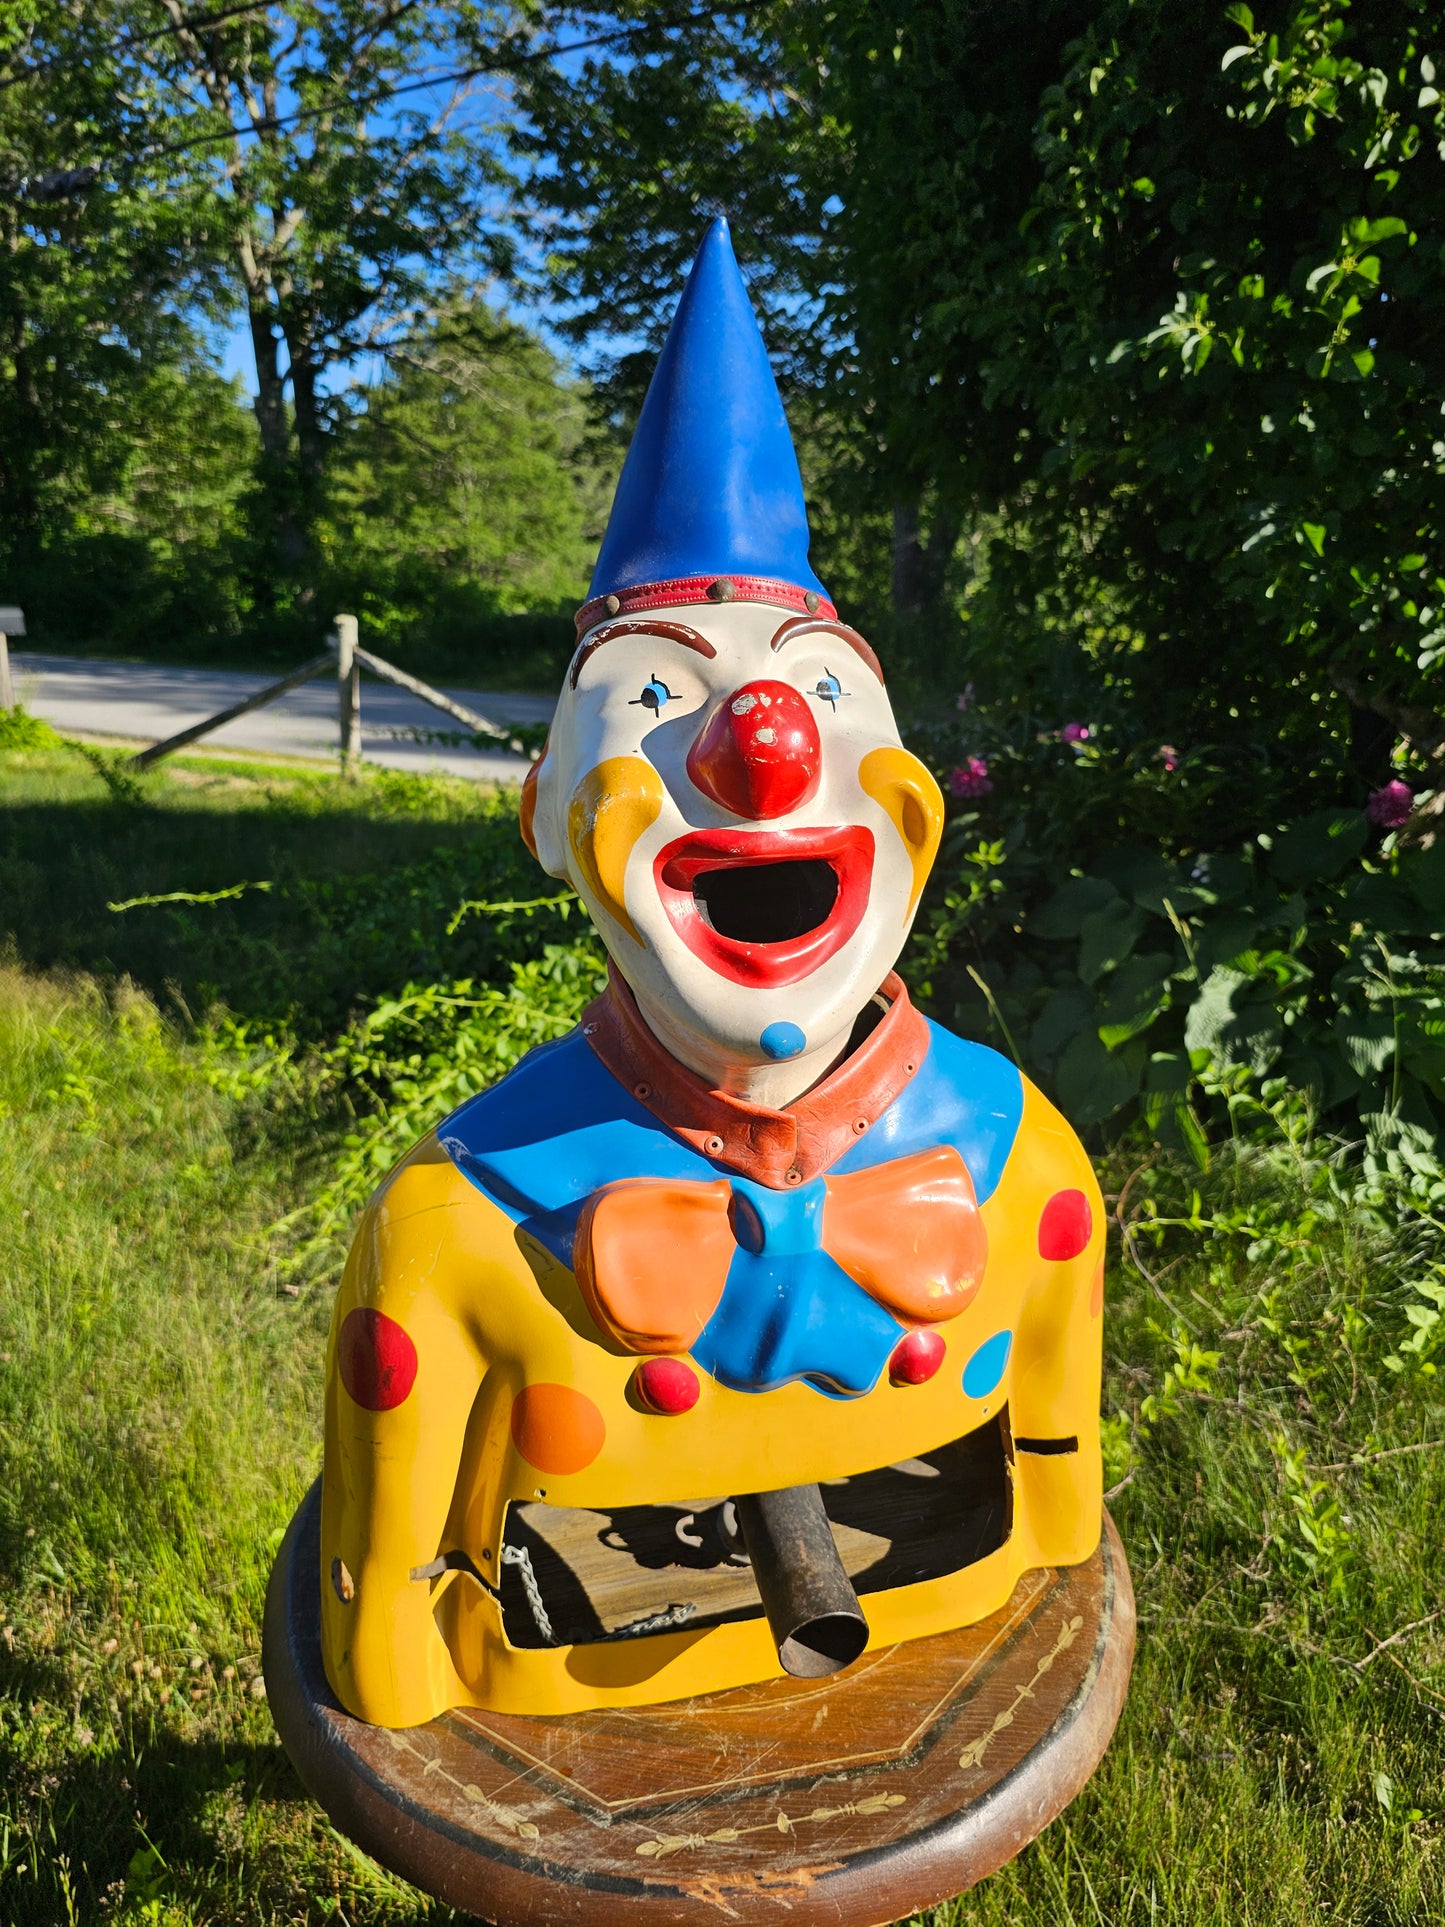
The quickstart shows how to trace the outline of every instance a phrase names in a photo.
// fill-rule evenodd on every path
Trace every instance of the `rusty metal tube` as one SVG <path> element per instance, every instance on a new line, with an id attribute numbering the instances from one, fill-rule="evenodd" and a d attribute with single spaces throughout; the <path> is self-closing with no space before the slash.
<path id="1" fill-rule="evenodd" d="M 817 1484 L 737 1497 L 737 1518 L 782 1666 L 792 1676 L 814 1678 L 836 1673 L 856 1659 L 866 1646 L 869 1630 L 854 1590 L 839 1556 Z"/>

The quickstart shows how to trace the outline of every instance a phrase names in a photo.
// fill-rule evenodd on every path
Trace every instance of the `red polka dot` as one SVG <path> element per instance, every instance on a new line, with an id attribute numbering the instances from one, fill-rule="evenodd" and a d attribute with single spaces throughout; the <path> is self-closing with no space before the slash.
<path id="1" fill-rule="evenodd" d="M 946 1348 L 944 1339 L 935 1331 L 917 1330 L 905 1335 L 898 1343 L 891 1356 L 889 1364 L 890 1379 L 896 1385 L 915 1385 L 924 1383 L 934 1376 L 942 1363 Z"/>
<path id="2" fill-rule="evenodd" d="M 639 1402 L 649 1411 L 658 1415 L 679 1415 L 692 1409 L 697 1403 L 700 1393 L 700 1384 L 696 1373 L 682 1361 L 669 1357 L 659 1357 L 642 1362 L 634 1375 L 634 1384 Z"/>
<path id="3" fill-rule="evenodd" d="M 402 1405 L 413 1388 L 418 1368 L 418 1357 L 413 1341 L 401 1325 L 383 1313 L 370 1308 L 356 1308 L 347 1315 L 339 1335 L 337 1355 L 342 1384 L 355 1403 L 370 1411 L 388 1411 Z"/>
<path id="4" fill-rule="evenodd" d="M 1086 1248 L 1092 1235 L 1093 1221 L 1089 1201 L 1082 1191 L 1073 1189 L 1057 1192 L 1047 1203 L 1041 1216 L 1038 1233 L 1039 1255 L 1046 1260 L 1060 1261 L 1074 1258 Z"/>

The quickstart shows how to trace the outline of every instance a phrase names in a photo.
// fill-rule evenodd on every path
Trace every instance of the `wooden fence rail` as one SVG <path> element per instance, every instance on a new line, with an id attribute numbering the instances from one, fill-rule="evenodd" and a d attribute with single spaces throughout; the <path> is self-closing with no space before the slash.
<path id="1" fill-rule="evenodd" d="M 402 688 L 464 725 L 473 735 L 491 739 L 521 755 L 528 752 L 519 736 L 360 646 L 356 617 L 338 614 L 334 633 L 327 638 L 327 653 L 313 659 L 231 707 L 137 753 L 130 761 L 133 768 L 143 769 L 234 720 L 281 697 L 293 689 L 328 672 L 336 674 L 338 689 L 338 719 L 342 767 L 354 770 L 361 753 L 360 712 L 360 675 L 362 668 Z"/>
<path id="2" fill-rule="evenodd" d="M 131 759 L 132 767 L 144 769 L 229 722 L 268 704 L 293 689 L 334 669 L 334 659 L 329 653 L 311 660 L 283 678 L 254 693 L 250 697 L 139 752 Z"/>

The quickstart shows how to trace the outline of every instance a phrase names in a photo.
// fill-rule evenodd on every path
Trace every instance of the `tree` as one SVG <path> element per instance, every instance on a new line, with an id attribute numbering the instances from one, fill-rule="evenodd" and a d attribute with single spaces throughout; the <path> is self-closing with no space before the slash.
<path id="1" fill-rule="evenodd" d="M 170 148 L 208 157 L 211 186 L 254 349 L 263 481 L 272 504 L 278 557 L 286 574 L 303 582 L 311 563 L 311 527 L 320 509 L 326 453 L 339 402 L 328 390 L 337 372 L 367 354 L 386 354 L 435 309 L 440 285 L 479 265 L 503 267 L 509 254 L 487 193 L 502 180 L 483 125 L 463 125 L 464 114 L 506 28 L 507 9 L 484 0 L 287 0 L 193 17 L 179 0 L 146 0 L 145 17 L 170 24 L 171 33 L 150 43 L 154 72 L 182 133 L 168 136 Z"/>
<path id="2" fill-rule="evenodd" d="M 606 479 L 580 457 L 584 410 L 583 392 L 563 381 L 558 363 L 537 337 L 475 301 L 452 306 L 396 356 L 387 379 L 371 388 L 339 437 L 322 535 L 337 593 L 383 634 L 467 627 L 488 614 L 577 605 L 585 592 L 589 564 L 606 512 Z"/>
<path id="3" fill-rule="evenodd" d="M 839 40 L 872 14 L 867 7 L 810 9 L 778 1 L 735 13 L 654 24 L 621 55 L 606 49 L 579 63 L 531 68 L 519 87 L 528 122 L 513 137 L 516 150 L 537 164 L 530 183 L 553 294 L 571 307 L 562 325 L 592 356 L 596 403 L 624 431 L 638 408 L 690 257 L 708 215 L 725 210 L 788 397 L 812 510 L 815 556 L 838 591 L 876 620 L 887 604 L 908 623 L 936 617 L 965 510 L 953 470 L 927 469 L 902 397 L 910 340 L 889 315 L 869 331 L 846 255 L 849 185 L 857 171 L 858 133 L 837 112 Z M 600 26 L 603 18 L 563 9 L 544 19 L 553 36 Z M 918 184 L 895 171 L 873 182 L 880 201 L 913 194 Z"/>
<path id="4" fill-rule="evenodd" d="M 1259 26 L 1242 6 L 1187 24 L 1164 4 L 1094 6 L 1078 40 L 1051 47 L 1031 113 L 1029 154 L 1007 132 L 1010 65 L 978 59 L 977 10 L 933 0 L 893 16 L 887 81 L 865 88 L 858 48 L 834 72 L 851 101 L 859 188 L 844 218 L 856 328 L 908 340 L 920 398 L 911 437 L 930 468 L 969 465 L 1009 522 L 992 548 L 993 592 L 980 612 L 1011 664 L 1074 644 L 1085 651 L 1098 695 L 1142 732 L 1266 745 L 1288 780 L 1328 784 L 1352 750 L 1358 783 L 1382 780 L 1394 731 L 1368 727 L 1379 703 L 1399 718 L 1433 671 L 1445 572 L 1439 529 L 1445 130 L 1431 52 L 1439 17 L 1423 4 L 1296 0 Z M 884 200 L 879 184 L 907 172 L 918 191 Z"/>
<path id="5" fill-rule="evenodd" d="M 1001 692 L 1046 710 L 1066 687 L 1136 740 L 1221 741 L 1271 765 L 1271 794 L 1296 798 L 1380 781 L 1398 728 L 1431 755 L 1445 642 L 1439 397 L 1445 386 L 1445 132 L 1438 11 L 1422 0 L 1277 0 L 1258 24 L 1244 6 L 1185 15 L 1159 0 L 831 0 L 823 6 L 777 3 L 739 17 L 740 49 L 673 47 L 642 70 L 555 74 L 528 98 L 548 144 L 597 139 L 584 191 L 600 203 L 595 252 L 562 188 L 541 177 L 534 191 L 578 238 L 555 271 L 595 318 L 624 317 L 647 289 L 621 243 L 656 207 L 735 190 L 744 209 L 787 207 L 790 219 L 748 227 L 759 283 L 796 291 L 799 321 L 816 326 L 813 384 L 858 479 L 894 506 L 897 606 L 927 608 L 961 525 L 976 537 L 967 649 Z M 661 180 L 638 164 L 666 149 Z"/>
<path id="6" fill-rule="evenodd" d="M 115 485 L 137 432 L 144 432 L 146 369 L 184 354 L 194 338 L 187 314 L 217 293 L 211 262 L 200 242 L 203 212 L 182 170 L 125 166 L 122 159 L 143 145 L 153 101 L 128 67 L 128 51 L 112 20 L 85 9 L 57 9 L 22 0 L 0 7 L 0 551 L 12 571 L 28 569 L 75 503 Z"/>

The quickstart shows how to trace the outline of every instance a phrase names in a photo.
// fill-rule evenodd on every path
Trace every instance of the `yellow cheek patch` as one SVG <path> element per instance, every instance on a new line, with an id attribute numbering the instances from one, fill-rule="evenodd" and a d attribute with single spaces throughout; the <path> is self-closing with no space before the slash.
<path id="1" fill-rule="evenodd" d="M 659 817 L 664 795 L 661 779 L 650 764 L 634 756 L 607 758 L 581 778 L 568 805 L 568 836 L 580 871 L 601 907 L 641 946 L 642 940 L 624 906 L 624 882 L 627 865 L 636 842 Z"/>
<path id="2" fill-rule="evenodd" d="M 912 863 L 914 879 L 909 906 L 910 916 L 935 859 L 942 831 L 944 812 L 942 793 L 931 774 L 919 760 L 902 748 L 889 746 L 871 750 L 861 761 L 858 780 L 867 795 L 884 809 L 897 829 Z"/>

